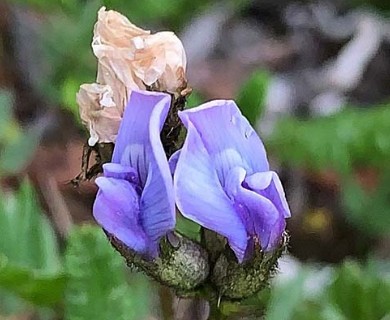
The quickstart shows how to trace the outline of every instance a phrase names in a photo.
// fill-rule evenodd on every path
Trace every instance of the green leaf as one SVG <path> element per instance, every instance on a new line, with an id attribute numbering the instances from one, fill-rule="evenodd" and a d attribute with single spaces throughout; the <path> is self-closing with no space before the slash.
<path id="1" fill-rule="evenodd" d="M 262 116 L 264 110 L 265 104 L 266 95 L 268 87 L 270 76 L 267 72 L 261 71 L 255 71 L 249 78 L 241 87 L 237 97 L 237 103 L 244 116 L 245 116 L 252 125 L 256 124 L 256 120 Z"/>
<path id="2" fill-rule="evenodd" d="M 66 282 L 65 274 L 59 273 L 52 274 L 31 269 L 26 267 L 22 267 L 11 263 L 5 255 L 1 254 L 0 257 L 0 286 L 14 293 L 18 296 L 34 304 L 42 306 L 51 306 L 59 302 L 62 298 Z"/>
<path id="3" fill-rule="evenodd" d="M 360 267 L 357 263 L 348 261 L 340 268 L 334 281 L 328 290 L 329 300 L 347 319 L 361 320 L 372 319 L 382 319 L 386 316 L 390 316 L 389 304 L 390 298 L 390 282 L 381 276 L 375 270 Z"/>
<path id="4" fill-rule="evenodd" d="M 306 276 L 306 272 L 303 270 L 298 273 L 296 277 L 285 284 L 278 285 L 274 287 L 271 293 L 271 297 L 266 317 L 267 320 L 285 320 L 292 319 L 294 314 L 295 309 L 301 302 L 303 298 L 304 288 L 304 283 Z"/>
<path id="5" fill-rule="evenodd" d="M 65 283 L 65 277 L 61 269 L 60 259 L 55 235 L 46 217 L 41 212 L 36 202 L 36 196 L 33 189 L 29 183 L 25 181 L 16 193 L 4 193 L 0 195 L 0 288 L 5 289 L 34 304 L 45 306 L 51 306 L 61 300 Z"/>
<path id="6" fill-rule="evenodd" d="M 36 195 L 31 185 L 25 180 L 16 194 L 0 194 L 0 253 L 3 253 L 13 263 L 23 266 L 52 273 L 55 273 L 61 270 L 61 266 L 56 237 L 52 228 L 48 220 L 42 213 L 37 203 Z"/>
<path id="7" fill-rule="evenodd" d="M 66 253 L 66 269 L 70 277 L 67 286 L 65 298 L 65 320 L 86 319 L 102 320 L 113 319 L 120 320 L 143 319 L 147 313 L 149 308 L 150 295 L 147 284 L 146 279 L 132 274 L 129 285 L 125 270 L 125 261 L 111 246 L 100 228 L 88 225 L 73 229 L 69 238 Z"/>

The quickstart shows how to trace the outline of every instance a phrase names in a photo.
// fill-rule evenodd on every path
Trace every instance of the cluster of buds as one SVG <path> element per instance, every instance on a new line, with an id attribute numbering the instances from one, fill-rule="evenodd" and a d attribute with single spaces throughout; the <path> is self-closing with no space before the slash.
<path id="1" fill-rule="evenodd" d="M 135 26 L 119 13 L 102 8 L 98 14 L 92 46 L 98 61 L 97 83 L 82 85 L 77 95 L 81 116 L 90 133 L 89 144 L 115 143 L 110 161 L 103 165 L 103 174 L 95 180 L 99 188 L 93 208 L 93 215 L 106 234 L 111 243 L 126 260 L 129 266 L 134 266 L 160 282 L 176 290 L 177 294 L 182 296 L 201 295 L 207 298 L 242 299 L 255 293 L 265 286 L 287 244 L 285 229 L 290 212 L 279 176 L 270 169 L 262 141 L 234 102 L 229 100 L 215 100 L 185 111 L 185 98 L 190 93 L 185 76 L 186 58 L 181 41 L 171 32 L 150 33 Z M 202 226 L 200 243 L 190 239 L 175 230 L 177 214 L 189 219 Z M 186 128 L 185 137 L 180 133 Z"/>

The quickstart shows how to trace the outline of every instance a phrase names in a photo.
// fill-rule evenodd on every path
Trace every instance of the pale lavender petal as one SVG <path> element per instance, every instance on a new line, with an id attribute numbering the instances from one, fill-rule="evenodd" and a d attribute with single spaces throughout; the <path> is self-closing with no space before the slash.
<path id="1" fill-rule="evenodd" d="M 277 174 L 271 170 L 267 172 L 258 172 L 245 178 L 245 182 L 250 189 L 269 199 L 276 207 L 278 211 L 282 214 L 285 219 L 291 217 L 291 214 L 289 206 L 287 202 L 284 190 L 280 180 Z"/>
<path id="2" fill-rule="evenodd" d="M 208 153 L 212 156 L 220 181 L 224 186 L 226 177 L 231 168 L 238 166 L 244 168 L 248 174 L 252 174 L 256 172 L 268 171 L 269 167 L 264 147 L 262 142 L 247 120 L 242 115 L 235 103 L 229 100 L 216 100 L 204 104 L 199 107 L 180 112 L 179 115 L 186 127 L 191 123 L 201 135 L 201 138 Z"/>
<path id="3" fill-rule="evenodd" d="M 187 123 L 187 136 L 179 157 L 174 175 L 174 187 L 176 198 L 176 202 L 179 209 L 184 216 L 198 223 L 204 227 L 212 230 L 226 237 L 231 247 L 240 261 L 244 258 L 245 251 L 247 246 L 247 233 L 241 220 L 234 208 L 233 203 L 227 196 L 222 187 L 212 160 L 202 141 L 198 132 L 191 123 Z"/>
<path id="4" fill-rule="evenodd" d="M 93 207 L 93 215 L 97 222 L 107 231 L 116 237 L 127 246 L 140 253 L 148 253 L 148 242 L 147 237 L 141 227 L 139 221 L 139 197 L 130 182 L 113 178 L 100 177 L 96 179 L 96 184 L 100 187 Z"/>
<path id="5" fill-rule="evenodd" d="M 142 186 L 146 184 L 148 166 L 152 159 L 151 155 L 154 151 L 153 143 L 161 145 L 159 134 L 163 126 L 170 105 L 171 99 L 168 94 L 144 91 L 132 91 L 130 99 L 124 112 L 123 119 L 120 126 L 113 154 L 112 162 L 132 167 L 136 169 Z M 150 122 L 154 110 L 160 113 L 152 124 Z M 158 132 L 157 136 L 150 137 L 150 130 Z M 153 128 L 149 127 L 153 125 Z"/>

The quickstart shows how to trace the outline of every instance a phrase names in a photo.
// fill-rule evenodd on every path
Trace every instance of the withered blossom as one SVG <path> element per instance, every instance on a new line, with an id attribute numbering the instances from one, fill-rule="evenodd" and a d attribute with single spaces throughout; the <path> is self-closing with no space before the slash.
<path id="1" fill-rule="evenodd" d="M 87 85 L 82 86 L 77 96 L 77 101 L 80 107 L 81 118 L 90 131 L 91 137 L 88 144 L 93 145 L 98 142 L 115 142 L 118 128 L 118 124 L 112 124 L 114 114 L 117 122 L 117 114 L 121 119 L 132 90 L 140 90 L 151 89 L 155 91 L 167 92 L 179 97 L 185 91 L 187 84 L 185 75 L 186 65 L 186 56 L 182 43 L 174 33 L 166 31 L 153 34 L 134 25 L 124 16 L 117 12 L 102 7 L 98 13 L 98 20 L 95 25 L 92 46 L 93 51 L 98 60 L 97 84 Z M 101 103 L 96 106 L 96 101 L 101 102 L 100 94 L 95 88 L 100 85 L 104 86 L 105 90 L 111 90 L 112 105 L 108 106 Z M 88 106 L 94 111 L 88 111 Z M 107 108 L 111 108 L 108 112 Z"/>
<path id="2" fill-rule="evenodd" d="M 122 117 L 122 112 L 117 107 L 113 99 L 113 92 L 110 86 L 106 85 L 95 84 L 82 84 L 79 91 L 77 94 L 77 99 L 80 110 L 80 116 L 82 120 L 87 126 L 90 133 L 90 137 L 87 143 L 92 146 L 98 142 L 110 142 L 115 141 L 116 137 Z"/>

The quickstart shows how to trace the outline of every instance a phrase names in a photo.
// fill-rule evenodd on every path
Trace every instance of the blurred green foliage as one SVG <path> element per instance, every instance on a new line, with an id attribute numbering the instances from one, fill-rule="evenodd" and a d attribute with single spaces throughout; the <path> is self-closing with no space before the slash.
<path id="1" fill-rule="evenodd" d="M 159 24 L 170 30 L 178 30 L 181 26 L 198 12 L 203 10 L 212 3 L 210 0 L 196 0 L 190 1 L 182 0 L 165 2 L 158 0 L 131 1 L 115 0 L 58 0 L 54 1 L 46 0 L 13 0 L 16 2 L 27 4 L 40 10 L 55 12 L 63 12 L 69 15 L 77 15 L 81 9 L 93 3 L 97 7 L 105 6 L 109 9 L 115 10 L 120 12 L 126 16 L 134 23 L 139 25 L 144 24 L 143 28 L 147 29 Z M 97 10 L 90 13 L 95 17 Z"/>
<path id="2" fill-rule="evenodd" d="M 363 110 L 351 108 L 347 108 L 339 113 L 328 117 L 304 120 L 289 118 L 283 120 L 278 123 L 273 134 L 268 141 L 268 145 L 278 156 L 280 160 L 289 165 L 302 166 L 317 169 L 333 168 L 342 173 L 350 173 L 353 168 L 368 167 L 382 169 L 387 169 L 390 157 L 390 105 L 383 105 Z"/>
<path id="3" fill-rule="evenodd" d="M 8 191 L 0 195 L 0 315 L 15 314 L 35 307 L 41 318 L 44 314 L 41 310 L 42 306 L 51 308 L 59 317 L 64 311 L 66 319 L 127 319 L 139 319 L 145 316 L 149 311 L 150 292 L 148 282 L 143 276 L 135 274 L 128 274 L 124 261 L 112 248 L 100 228 L 92 226 L 75 227 L 67 241 L 67 248 L 63 258 L 60 253 L 56 236 L 48 220 L 42 213 L 36 201 L 36 195 L 31 185 L 25 180 L 17 192 Z"/>
<path id="4" fill-rule="evenodd" d="M 382 263 L 370 263 L 363 265 L 351 261 L 347 261 L 342 265 L 334 269 L 329 282 L 324 284 L 318 283 L 316 289 L 320 291 L 315 294 L 311 293 L 305 283 L 305 279 L 310 281 L 309 276 L 315 279 L 318 269 L 309 270 L 306 266 L 293 278 L 286 282 L 277 285 L 272 292 L 266 319 L 271 320 L 359 320 L 382 320 L 390 318 L 390 282 L 389 273 L 390 269 L 386 268 L 387 274 L 379 267 Z"/>
<path id="5" fill-rule="evenodd" d="M 114 251 L 101 229 L 93 226 L 84 226 L 74 229 L 69 238 L 65 259 L 66 270 L 69 277 L 66 290 L 65 301 L 65 319 L 71 320 L 82 319 L 94 319 L 98 320 L 115 319 L 121 320 L 141 319 L 145 318 L 149 310 L 149 288 L 145 278 L 132 276 L 130 280 L 125 271 L 125 262 L 118 253 Z"/>
<path id="6" fill-rule="evenodd" d="M 350 220 L 362 230 L 373 237 L 378 236 L 384 236 L 390 233 L 390 171 L 385 171 L 379 178 L 378 184 L 374 190 L 368 192 L 352 178 L 349 178 L 344 181 L 341 191 L 341 196 L 346 212 L 346 217 Z"/>
<path id="7" fill-rule="evenodd" d="M 1 305 L 0 310 L 14 311 L 10 304 L 18 308 L 26 308 L 26 305 L 19 298 L 3 299 L 6 294 L 10 292 L 28 302 L 41 306 L 51 306 L 61 301 L 65 283 L 65 276 L 62 270 L 61 261 L 59 254 L 56 237 L 46 217 L 43 216 L 36 202 L 36 196 L 30 184 L 24 182 L 18 192 L 8 192 L 0 194 L 0 286 L 3 296 L 0 300 L 5 301 L 6 305 Z"/>
<path id="8" fill-rule="evenodd" d="M 14 174 L 21 171 L 28 163 L 31 159 L 38 145 L 39 139 L 41 135 L 42 128 L 36 126 L 28 128 L 27 130 L 22 130 L 22 129 L 13 118 L 12 111 L 13 98 L 11 94 L 4 90 L 0 90 L 0 176 L 7 174 Z"/>
<path id="9" fill-rule="evenodd" d="M 377 270 L 368 266 L 362 267 L 352 262 L 347 262 L 339 268 L 338 273 L 327 291 L 327 296 L 331 304 L 347 319 L 365 320 L 366 319 L 382 319 L 386 316 L 390 316 L 390 309 L 389 305 L 390 297 L 390 284 L 389 279 L 380 274 Z"/>
<path id="10" fill-rule="evenodd" d="M 250 76 L 243 84 L 240 89 L 237 95 L 236 101 L 242 112 L 244 116 L 248 119 L 252 126 L 255 125 L 257 119 L 262 117 L 265 106 L 266 95 L 270 78 L 270 76 L 267 72 L 263 71 L 256 71 L 250 75 Z"/>
<path id="11" fill-rule="evenodd" d="M 303 291 L 304 281 L 306 277 L 305 273 L 302 269 L 297 276 L 283 285 L 275 286 L 273 291 L 272 291 L 267 312 L 267 320 L 285 320 L 290 319 L 289 315 L 293 314 L 294 310 L 302 301 L 302 297 Z"/>
<path id="12" fill-rule="evenodd" d="M 390 232 L 390 174 L 389 170 L 390 148 L 390 105 L 382 105 L 363 110 L 349 107 L 337 114 L 316 119 L 301 120 L 290 118 L 281 120 L 277 125 L 273 134 L 267 142 L 270 148 L 284 164 L 318 170 L 331 169 L 336 171 L 339 175 L 342 204 L 345 209 L 347 218 L 363 231 L 375 236 L 382 235 Z M 358 183 L 354 176 L 360 168 L 373 170 L 379 175 L 379 181 L 372 192 Z"/>
<path id="13" fill-rule="evenodd" d="M 91 83 L 95 81 L 96 75 L 97 61 L 92 52 L 91 45 L 93 33 L 93 26 L 97 19 L 97 12 L 101 4 L 97 1 L 86 1 L 83 5 L 77 1 L 79 8 L 66 11 L 60 11 L 53 15 L 49 15 L 47 20 L 42 27 L 42 32 L 40 35 L 45 59 L 50 66 L 47 76 L 41 81 L 40 85 L 42 94 L 47 98 L 51 99 L 53 103 L 61 105 L 70 110 L 78 120 L 78 108 L 75 95 L 82 83 Z"/>

